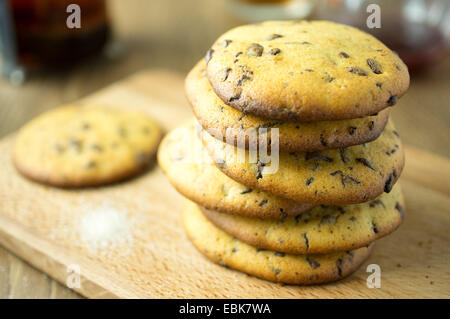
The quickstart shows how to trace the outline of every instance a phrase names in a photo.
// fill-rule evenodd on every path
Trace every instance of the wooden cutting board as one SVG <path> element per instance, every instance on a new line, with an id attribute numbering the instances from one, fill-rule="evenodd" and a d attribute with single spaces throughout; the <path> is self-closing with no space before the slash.
<path id="1" fill-rule="evenodd" d="M 213 264 L 203 257 L 187 240 L 180 221 L 183 199 L 170 185 L 158 167 L 138 178 L 112 186 L 82 190 L 63 190 L 33 183 L 20 176 L 12 166 L 10 155 L 14 139 L 14 134 L 0 141 L 0 244 L 62 283 L 66 283 L 74 264 L 81 270 L 81 286 L 74 289 L 86 297 L 163 298 L 333 298 L 450 297 L 450 160 L 412 148 L 406 148 L 407 164 L 401 179 L 407 202 L 405 223 L 395 233 L 378 241 L 372 256 L 354 275 L 337 283 L 308 287 L 281 285 L 262 280 Z M 162 71 L 150 71 L 137 74 L 81 101 L 115 107 L 135 108 L 143 110 L 158 119 L 168 131 L 192 116 L 183 94 L 183 80 L 180 76 Z M 80 229 L 85 216 L 105 207 L 126 216 L 126 240 L 94 249 L 82 238 Z M 368 288 L 366 266 L 377 263 L 381 268 L 381 288 Z"/>

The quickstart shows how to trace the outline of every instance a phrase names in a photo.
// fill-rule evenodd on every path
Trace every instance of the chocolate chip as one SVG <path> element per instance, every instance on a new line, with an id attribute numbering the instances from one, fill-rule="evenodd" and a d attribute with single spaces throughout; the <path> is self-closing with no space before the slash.
<path id="1" fill-rule="evenodd" d="M 285 255 L 285 253 L 281 252 L 274 252 L 274 255 L 280 257 L 284 257 Z"/>
<path id="2" fill-rule="evenodd" d="M 272 269 L 276 276 L 277 275 L 281 273 L 281 270 L 277 268 L 274 268 Z"/>
<path id="3" fill-rule="evenodd" d="M 387 104 L 388 106 L 392 106 L 396 104 L 398 99 L 397 95 L 393 95 L 388 99 Z"/>
<path id="4" fill-rule="evenodd" d="M 331 173 L 329 174 L 332 176 L 340 175 L 341 177 L 341 182 L 343 186 L 344 187 L 345 187 L 347 182 L 350 182 L 354 184 L 360 184 L 360 182 L 355 178 L 349 175 L 344 174 L 341 170 L 338 170 Z"/>
<path id="5" fill-rule="evenodd" d="M 395 209 L 399 212 L 402 219 L 404 218 L 404 213 L 402 205 L 398 202 L 396 202 Z"/>
<path id="6" fill-rule="evenodd" d="M 341 58 L 349 58 L 350 57 L 347 53 L 343 52 L 340 52 L 339 55 Z"/>
<path id="7" fill-rule="evenodd" d="M 232 253 L 236 253 L 237 251 L 238 250 L 234 247 L 233 249 L 232 247 Z"/>
<path id="8" fill-rule="evenodd" d="M 351 126 L 349 128 L 348 126 L 348 131 L 350 135 L 353 135 L 355 132 L 357 128 L 358 127 Z"/>
<path id="9" fill-rule="evenodd" d="M 370 121 L 368 125 L 369 130 L 373 130 L 375 123 L 374 121 Z"/>
<path id="10" fill-rule="evenodd" d="M 288 41 L 290 42 L 286 42 L 283 44 L 290 45 L 310 45 L 313 44 L 307 41 L 301 41 L 303 42 L 297 41 Z"/>
<path id="11" fill-rule="evenodd" d="M 345 155 L 346 151 L 346 148 L 340 148 L 339 151 L 341 160 L 343 163 L 347 163 L 348 159 Z"/>
<path id="12" fill-rule="evenodd" d="M 325 74 L 323 78 L 325 81 L 325 82 L 330 83 L 335 79 L 327 72 L 325 72 Z"/>
<path id="13" fill-rule="evenodd" d="M 230 68 L 225 68 L 222 72 L 221 77 L 220 75 L 220 79 L 222 82 L 226 81 L 232 69 Z"/>
<path id="14" fill-rule="evenodd" d="M 395 136 L 400 137 L 399 133 L 395 130 L 392 131 Z"/>
<path id="15" fill-rule="evenodd" d="M 374 233 L 378 233 L 379 231 L 375 223 L 373 221 L 372 224 L 372 229 Z"/>
<path id="16" fill-rule="evenodd" d="M 235 53 L 234 57 L 236 58 L 240 56 L 240 55 L 244 53 L 242 51 L 238 51 L 240 52 Z"/>
<path id="17" fill-rule="evenodd" d="M 255 43 L 252 43 L 248 48 L 246 53 L 248 57 L 249 56 L 258 56 L 258 57 L 262 55 L 264 48 L 264 47 L 259 44 Z"/>
<path id="18" fill-rule="evenodd" d="M 381 89 L 382 87 L 382 83 L 381 82 L 377 82 L 376 85 L 377 87 Z"/>
<path id="19" fill-rule="evenodd" d="M 317 152 L 307 152 L 305 155 L 305 161 L 313 160 L 316 161 L 333 162 L 333 159 L 321 153 L 316 151 Z"/>
<path id="20" fill-rule="evenodd" d="M 389 193 L 391 190 L 394 184 L 395 179 L 394 172 L 396 176 L 396 171 L 394 170 L 392 174 L 389 175 L 385 183 L 384 192 Z"/>
<path id="21" fill-rule="evenodd" d="M 270 41 L 275 39 L 283 37 L 282 35 L 278 34 L 273 34 L 269 35 L 266 39 L 266 40 Z"/>
<path id="22" fill-rule="evenodd" d="M 241 194 L 247 194 L 252 192 L 253 190 L 249 188 L 245 190 L 240 193 Z"/>
<path id="23" fill-rule="evenodd" d="M 396 169 L 393 169 L 392 176 L 393 174 L 394 178 L 397 178 L 397 174 Z"/>
<path id="24" fill-rule="evenodd" d="M 230 97 L 228 101 L 230 103 L 236 100 L 239 100 L 241 96 L 242 92 L 242 89 L 238 88 L 239 89 L 236 89 L 233 95 L 233 96 Z"/>
<path id="25" fill-rule="evenodd" d="M 236 83 L 236 86 L 242 86 L 242 84 L 249 80 L 253 80 L 252 79 L 253 72 L 252 71 L 248 71 L 250 72 L 243 73 L 238 79 Z"/>
<path id="26" fill-rule="evenodd" d="M 268 201 L 269 200 L 265 199 L 263 200 L 259 203 L 259 207 L 261 207 L 265 205 L 265 203 L 266 205 Z"/>
<path id="27" fill-rule="evenodd" d="M 349 175 L 343 175 L 342 178 L 342 183 L 345 187 L 345 183 L 348 181 L 352 182 L 354 184 L 360 184 L 360 182 L 355 178 Z"/>
<path id="28" fill-rule="evenodd" d="M 222 45 L 223 47 L 227 47 L 232 41 L 233 40 L 225 39 L 227 40 L 222 41 Z"/>
<path id="29" fill-rule="evenodd" d="M 369 207 L 373 208 L 377 206 L 383 206 L 381 207 L 385 208 L 385 206 L 383 202 L 381 200 L 377 199 L 378 200 L 373 200 L 373 201 L 369 203 Z"/>
<path id="30" fill-rule="evenodd" d="M 333 215 L 323 215 L 319 224 L 320 225 L 324 224 L 329 225 L 334 225 L 336 222 L 339 216 Z"/>
<path id="31" fill-rule="evenodd" d="M 328 144 L 323 135 L 324 134 L 320 134 L 320 138 L 319 138 L 322 145 L 322 146 L 326 147 Z"/>
<path id="32" fill-rule="evenodd" d="M 307 185 L 305 186 L 309 186 L 314 180 L 314 177 L 311 177 L 307 179 L 305 184 Z"/>
<path id="33" fill-rule="evenodd" d="M 347 70 L 351 73 L 361 76 L 367 76 L 367 75 L 366 71 L 361 68 L 357 67 L 348 67 Z"/>
<path id="34" fill-rule="evenodd" d="M 368 60 L 367 58 L 367 63 L 372 71 L 373 73 L 377 74 L 381 74 L 383 73 L 381 64 L 377 61 L 373 59 L 369 58 Z"/>
<path id="35" fill-rule="evenodd" d="M 320 263 L 310 258 L 312 257 L 308 256 L 307 255 L 306 259 L 308 262 L 311 268 L 312 267 L 314 269 L 318 268 L 320 267 Z"/>
<path id="36" fill-rule="evenodd" d="M 257 165 L 257 169 L 258 173 L 256 178 L 258 179 L 256 180 L 263 178 L 262 172 L 264 168 L 265 164 L 259 161 L 258 161 Z"/>
<path id="37" fill-rule="evenodd" d="M 309 248 L 309 240 L 306 233 L 303 233 L 302 236 L 304 238 L 305 242 L 306 250 L 310 249 Z"/>
<path id="38" fill-rule="evenodd" d="M 360 163 L 374 171 L 375 171 L 375 169 L 371 163 L 370 162 L 370 161 L 365 158 L 356 158 L 356 161 Z"/>
<path id="39" fill-rule="evenodd" d="M 95 161 L 89 161 L 85 166 L 86 169 L 91 169 L 97 166 L 97 165 Z"/>
<path id="40" fill-rule="evenodd" d="M 272 48 L 271 50 L 270 48 L 269 54 L 273 55 L 277 55 L 282 51 L 278 48 Z"/>
<path id="41" fill-rule="evenodd" d="M 341 269 L 343 262 L 344 261 L 340 258 L 336 261 L 336 265 L 338 272 L 338 276 L 341 277 L 342 277 L 342 267 Z"/>
<path id="42" fill-rule="evenodd" d="M 206 54 L 205 59 L 206 59 L 206 63 L 210 63 L 208 62 L 212 59 L 214 51 L 213 49 L 209 49 Z"/>
<path id="43" fill-rule="evenodd" d="M 69 140 L 69 145 L 70 147 L 75 149 L 77 152 L 81 152 L 82 147 L 82 143 L 83 144 L 81 140 L 76 139 L 73 139 Z"/>
<path id="44" fill-rule="evenodd" d="M 272 128 L 282 124 L 284 123 L 282 122 L 272 121 L 274 122 L 269 122 L 262 124 L 257 127 L 258 129 L 261 128 Z"/>

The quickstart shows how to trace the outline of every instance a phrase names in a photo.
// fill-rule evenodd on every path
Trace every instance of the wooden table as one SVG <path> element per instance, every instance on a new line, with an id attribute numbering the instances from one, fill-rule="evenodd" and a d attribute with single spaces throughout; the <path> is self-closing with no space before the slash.
<path id="1" fill-rule="evenodd" d="M 122 47 L 125 53 L 100 57 L 75 69 L 57 73 L 33 75 L 22 87 L 15 87 L 0 79 L 0 137 L 14 131 L 30 119 L 45 110 L 78 99 L 128 75 L 145 68 L 169 68 L 184 74 L 204 53 L 217 36 L 229 28 L 242 23 L 231 16 L 224 7 L 222 1 L 193 0 L 188 2 L 157 0 L 159 1 L 134 0 L 130 1 L 110 0 L 110 8 L 114 23 L 117 44 L 110 53 Z M 441 63 L 426 73 L 413 76 L 409 93 L 393 108 L 393 117 L 404 142 L 450 158 L 450 106 L 450 54 Z M 79 298 L 79 295 L 66 288 L 44 274 L 30 266 L 0 246 L 0 298 Z"/>

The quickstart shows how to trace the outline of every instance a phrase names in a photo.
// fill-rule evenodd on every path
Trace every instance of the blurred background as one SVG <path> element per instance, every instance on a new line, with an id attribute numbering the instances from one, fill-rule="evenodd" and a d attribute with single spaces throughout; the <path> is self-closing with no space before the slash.
<path id="1" fill-rule="evenodd" d="M 234 26 L 270 19 L 327 19 L 357 26 L 374 34 L 400 55 L 408 65 L 412 74 L 411 88 L 408 93 L 393 110 L 397 125 L 405 142 L 450 157 L 449 143 L 450 57 L 448 51 L 450 35 L 450 1 L 445 0 L 256 0 L 80 0 L 0 0 L 0 37 L 2 56 L 0 63 L 4 75 L 0 82 L 0 137 L 13 132 L 31 118 L 47 109 L 75 100 L 136 72 L 148 68 L 167 69 L 184 75 L 203 55 L 219 35 Z M 78 3 L 82 9 L 82 29 L 68 29 L 65 24 L 67 16 L 66 8 L 69 3 Z M 367 29 L 366 22 L 368 15 L 367 6 L 374 3 L 381 7 L 381 29 Z"/>
<path id="2" fill-rule="evenodd" d="M 411 88 L 393 109 L 393 116 L 404 143 L 450 157 L 450 56 L 449 52 L 450 32 L 450 0 L 444 0 L 202 0 L 0 0 L 0 68 L 2 72 L 0 79 L 0 138 L 15 131 L 27 121 L 46 110 L 78 99 L 143 69 L 165 69 L 180 75 L 180 79 L 200 59 L 218 36 L 234 26 L 270 19 L 326 19 L 357 26 L 372 33 L 398 53 L 409 66 L 411 73 Z M 77 297 L 75 293 L 67 289 L 0 248 L 0 269 L 14 269 L 14 275 L 0 270 L 0 276 L 9 281 L 13 291 L 0 291 L 0 297 Z M 82 29 L 70 29 L 66 28 L 67 4 L 76 3 L 81 7 Z M 381 29 L 369 30 L 366 25 L 368 4 L 378 4 L 381 9 Z"/>

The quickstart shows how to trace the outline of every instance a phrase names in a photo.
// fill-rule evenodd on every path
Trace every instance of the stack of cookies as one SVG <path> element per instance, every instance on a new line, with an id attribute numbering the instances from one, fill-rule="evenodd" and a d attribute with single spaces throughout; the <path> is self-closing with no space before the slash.
<path id="1" fill-rule="evenodd" d="M 197 120 L 173 131 L 163 140 L 158 153 L 159 164 L 175 188 L 188 199 L 183 215 L 184 224 L 189 237 L 202 253 L 215 262 L 267 280 L 295 284 L 317 284 L 341 279 L 355 271 L 370 255 L 374 241 L 394 231 L 402 222 L 404 205 L 400 186 L 396 184 L 404 165 L 404 155 L 398 134 L 389 118 L 389 109 L 406 91 L 409 85 L 409 72 L 400 58 L 375 38 L 352 27 L 328 22 L 271 21 L 260 24 L 238 27 L 222 35 L 207 53 L 206 58 L 196 65 L 186 78 L 186 93 Z"/>

